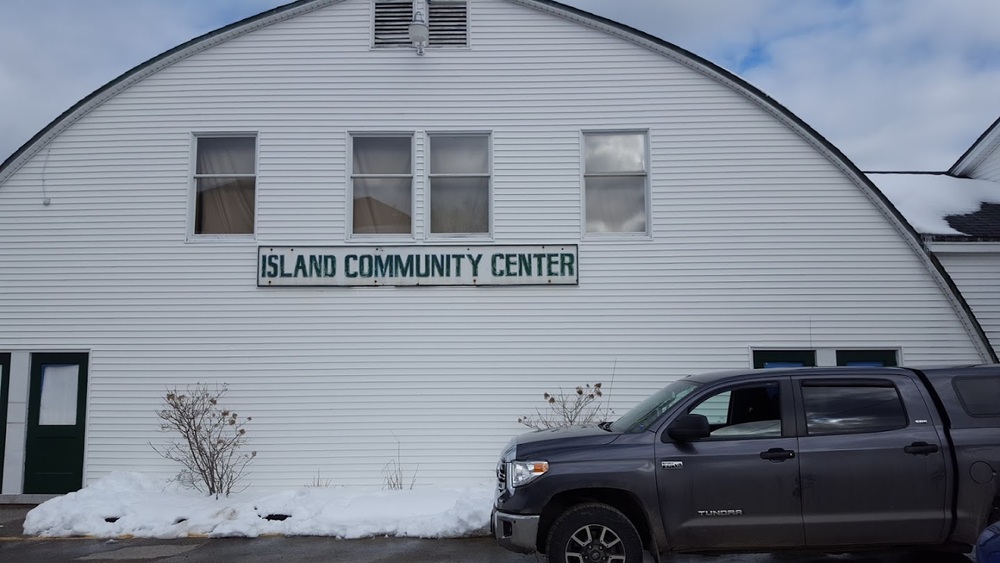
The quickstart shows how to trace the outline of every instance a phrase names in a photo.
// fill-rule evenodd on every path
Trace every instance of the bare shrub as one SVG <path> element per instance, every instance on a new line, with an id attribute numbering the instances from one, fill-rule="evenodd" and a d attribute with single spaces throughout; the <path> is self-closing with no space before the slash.
<path id="1" fill-rule="evenodd" d="M 383 488 L 391 490 L 400 490 L 404 489 L 406 480 L 404 474 L 401 462 L 401 444 L 393 432 L 392 435 L 397 445 L 397 453 L 395 458 L 390 459 L 383 468 L 382 471 L 384 482 Z M 416 475 L 419 465 L 414 470 L 411 477 L 408 488 L 412 490 L 415 484 Z"/>
<path id="2" fill-rule="evenodd" d="M 150 444 L 159 455 L 179 463 L 184 467 L 180 475 L 195 488 L 218 498 L 220 494 L 228 496 L 235 485 L 245 477 L 248 464 L 256 457 L 256 450 L 246 453 L 241 450 L 247 443 L 245 425 L 252 420 L 249 416 L 242 420 L 237 413 L 222 408 L 219 403 L 228 390 L 228 385 L 216 386 L 213 391 L 201 383 L 188 387 L 183 394 L 176 389 L 168 389 L 164 399 L 166 404 L 164 408 L 155 412 L 161 420 L 160 430 L 180 433 L 180 440 L 170 442 L 161 450 Z"/>
<path id="3" fill-rule="evenodd" d="M 544 412 L 536 408 L 535 414 L 519 417 L 518 422 L 530 428 L 537 429 L 543 429 L 585 425 L 592 424 L 603 421 L 607 416 L 614 413 L 602 408 L 602 383 L 598 382 L 592 386 L 588 384 L 576 387 L 572 393 L 565 393 L 562 389 L 556 394 L 544 393 L 543 397 L 546 402 L 547 407 Z"/>
<path id="4" fill-rule="evenodd" d="M 332 486 L 333 480 L 329 478 L 322 478 L 319 470 L 317 470 L 316 476 L 308 483 L 305 486 L 308 488 L 329 488 Z"/>

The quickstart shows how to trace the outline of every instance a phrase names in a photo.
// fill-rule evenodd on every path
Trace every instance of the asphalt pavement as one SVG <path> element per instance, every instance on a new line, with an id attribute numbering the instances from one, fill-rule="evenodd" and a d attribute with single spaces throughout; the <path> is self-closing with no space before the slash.
<path id="1" fill-rule="evenodd" d="M 24 517 L 32 506 L 20 505 L 0 505 L 0 562 L 130 561 L 183 562 L 189 563 L 256 562 L 267 561 L 381 563 L 405 561 L 411 563 L 544 563 L 545 557 L 512 553 L 497 546 L 492 538 L 428 539 L 383 537 L 354 540 L 340 540 L 328 537 L 291 537 L 271 536 L 256 538 L 187 538 L 163 540 L 153 539 L 36 538 L 22 535 Z M 779 554 L 682 555 L 667 557 L 662 563 L 967 563 L 972 558 L 890 553 L 871 553 L 830 555 L 783 553 Z"/>

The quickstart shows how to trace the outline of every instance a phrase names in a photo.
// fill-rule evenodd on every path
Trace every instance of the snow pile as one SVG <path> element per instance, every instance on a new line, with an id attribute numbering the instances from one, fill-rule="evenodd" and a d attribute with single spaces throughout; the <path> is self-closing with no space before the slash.
<path id="1" fill-rule="evenodd" d="M 49 500 L 28 512 L 23 531 L 27 535 L 112 537 L 125 536 L 166 539 L 192 535 L 256 537 L 263 534 L 332 536 L 346 539 L 379 536 L 441 538 L 487 534 L 493 497 L 492 485 L 469 488 L 423 488 L 415 490 L 362 491 L 339 488 L 311 488 L 257 496 L 245 493 L 217 500 L 131 472 L 116 472 L 82 490 Z"/>
<path id="2" fill-rule="evenodd" d="M 945 219 L 947 216 L 973 213 L 979 210 L 982 203 L 1000 203 L 1000 184 L 990 181 L 961 178 L 940 174 L 872 173 L 867 175 L 900 212 L 916 231 L 923 234 L 938 235 L 960 235 L 964 234 L 951 227 Z"/>

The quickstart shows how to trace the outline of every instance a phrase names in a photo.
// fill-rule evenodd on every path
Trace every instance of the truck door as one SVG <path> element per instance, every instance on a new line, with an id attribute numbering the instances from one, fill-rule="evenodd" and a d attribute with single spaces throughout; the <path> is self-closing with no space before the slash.
<path id="1" fill-rule="evenodd" d="M 934 543 L 943 539 L 945 532 L 948 478 L 944 451 L 932 417 L 916 384 L 907 375 L 881 375 L 868 378 L 861 372 L 857 377 L 838 379 L 805 376 L 795 379 L 796 399 L 800 414 L 799 462 L 801 470 L 803 514 L 807 546 Z"/>
<path id="2" fill-rule="evenodd" d="M 656 443 L 655 470 L 661 511 L 671 549 L 745 549 L 804 546 L 798 482 L 799 471 L 790 378 L 776 378 L 716 389 L 691 400 L 682 412 L 705 415 L 710 420 L 711 436 L 691 442 L 678 442 L 671 439 L 664 427 Z"/>

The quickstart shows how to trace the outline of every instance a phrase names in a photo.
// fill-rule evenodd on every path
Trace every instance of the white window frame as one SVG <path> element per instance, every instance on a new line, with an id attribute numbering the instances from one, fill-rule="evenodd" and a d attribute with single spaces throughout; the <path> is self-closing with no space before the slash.
<path id="1" fill-rule="evenodd" d="M 767 346 L 769 347 L 750 347 L 748 351 L 748 367 L 753 368 L 755 364 L 754 352 L 767 352 L 782 351 L 795 352 L 810 351 L 814 353 L 816 367 L 831 367 L 838 366 L 837 357 L 837 351 L 862 351 L 895 352 L 897 366 L 905 366 L 904 351 L 901 347 L 888 346 L 872 347 L 842 346 L 830 347 L 799 347 L 795 346 L 779 347 Z"/>
<path id="2" fill-rule="evenodd" d="M 422 137 L 421 168 L 423 172 L 421 182 L 423 188 L 422 207 L 424 211 L 422 219 L 424 227 L 424 238 L 430 241 L 442 241 L 471 240 L 489 242 L 494 240 L 494 162 L 493 135 L 491 131 L 469 131 L 441 130 L 439 131 L 424 131 Z M 488 208 L 487 231 L 482 233 L 432 233 L 431 216 L 432 193 L 431 182 L 434 177 L 449 177 L 487 177 L 487 202 Z M 462 136 L 475 137 L 485 137 L 487 142 L 487 172 L 483 174 L 431 174 L 431 137 L 460 137 Z"/>
<path id="3" fill-rule="evenodd" d="M 651 138 L 649 129 L 583 129 L 579 134 L 580 152 L 581 226 L 581 239 L 634 239 L 649 240 L 653 235 L 652 223 L 651 178 Z M 587 231 L 587 177 L 592 176 L 586 172 L 586 138 L 590 135 L 642 135 L 646 138 L 644 144 L 646 169 L 642 175 L 644 179 L 644 196 L 645 230 L 637 232 L 607 232 Z M 607 174 L 605 176 L 625 176 L 630 174 Z M 640 174 L 631 174 L 634 177 Z"/>
<path id="4" fill-rule="evenodd" d="M 418 201 L 417 180 L 419 167 L 417 146 L 418 135 L 413 131 L 349 131 L 347 137 L 347 157 L 348 179 L 349 185 L 347 191 L 345 231 L 347 241 L 377 242 L 413 242 L 416 237 L 418 216 L 417 217 Z M 411 166 L 409 177 L 410 181 L 411 205 L 410 213 L 411 221 L 409 233 L 368 234 L 354 234 L 354 181 L 356 177 L 354 170 L 354 139 L 359 138 L 370 138 L 377 137 L 410 138 Z M 377 175 L 381 177 L 392 177 L 397 175 Z"/>
<path id="5" fill-rule="evenodd" d="M 187 225 L 186 242 L 239 242 L 256 240 L 259 220 L 260 176 L 259 172 L 261 136 L 259 131 L 200 131 L 192 132 L 190 138 L 189 171 L 189 184 L 187 210 Z M 196 233 L 197 179 L 211 176 L 197 174 L 198 140 L 204 138 L 255 138 L 254 151 L 254 204 L 253 233 L 225 234 L 202 234 Z M 251 175 L 232 174 L 225 177 L 250 177 Z"/>

